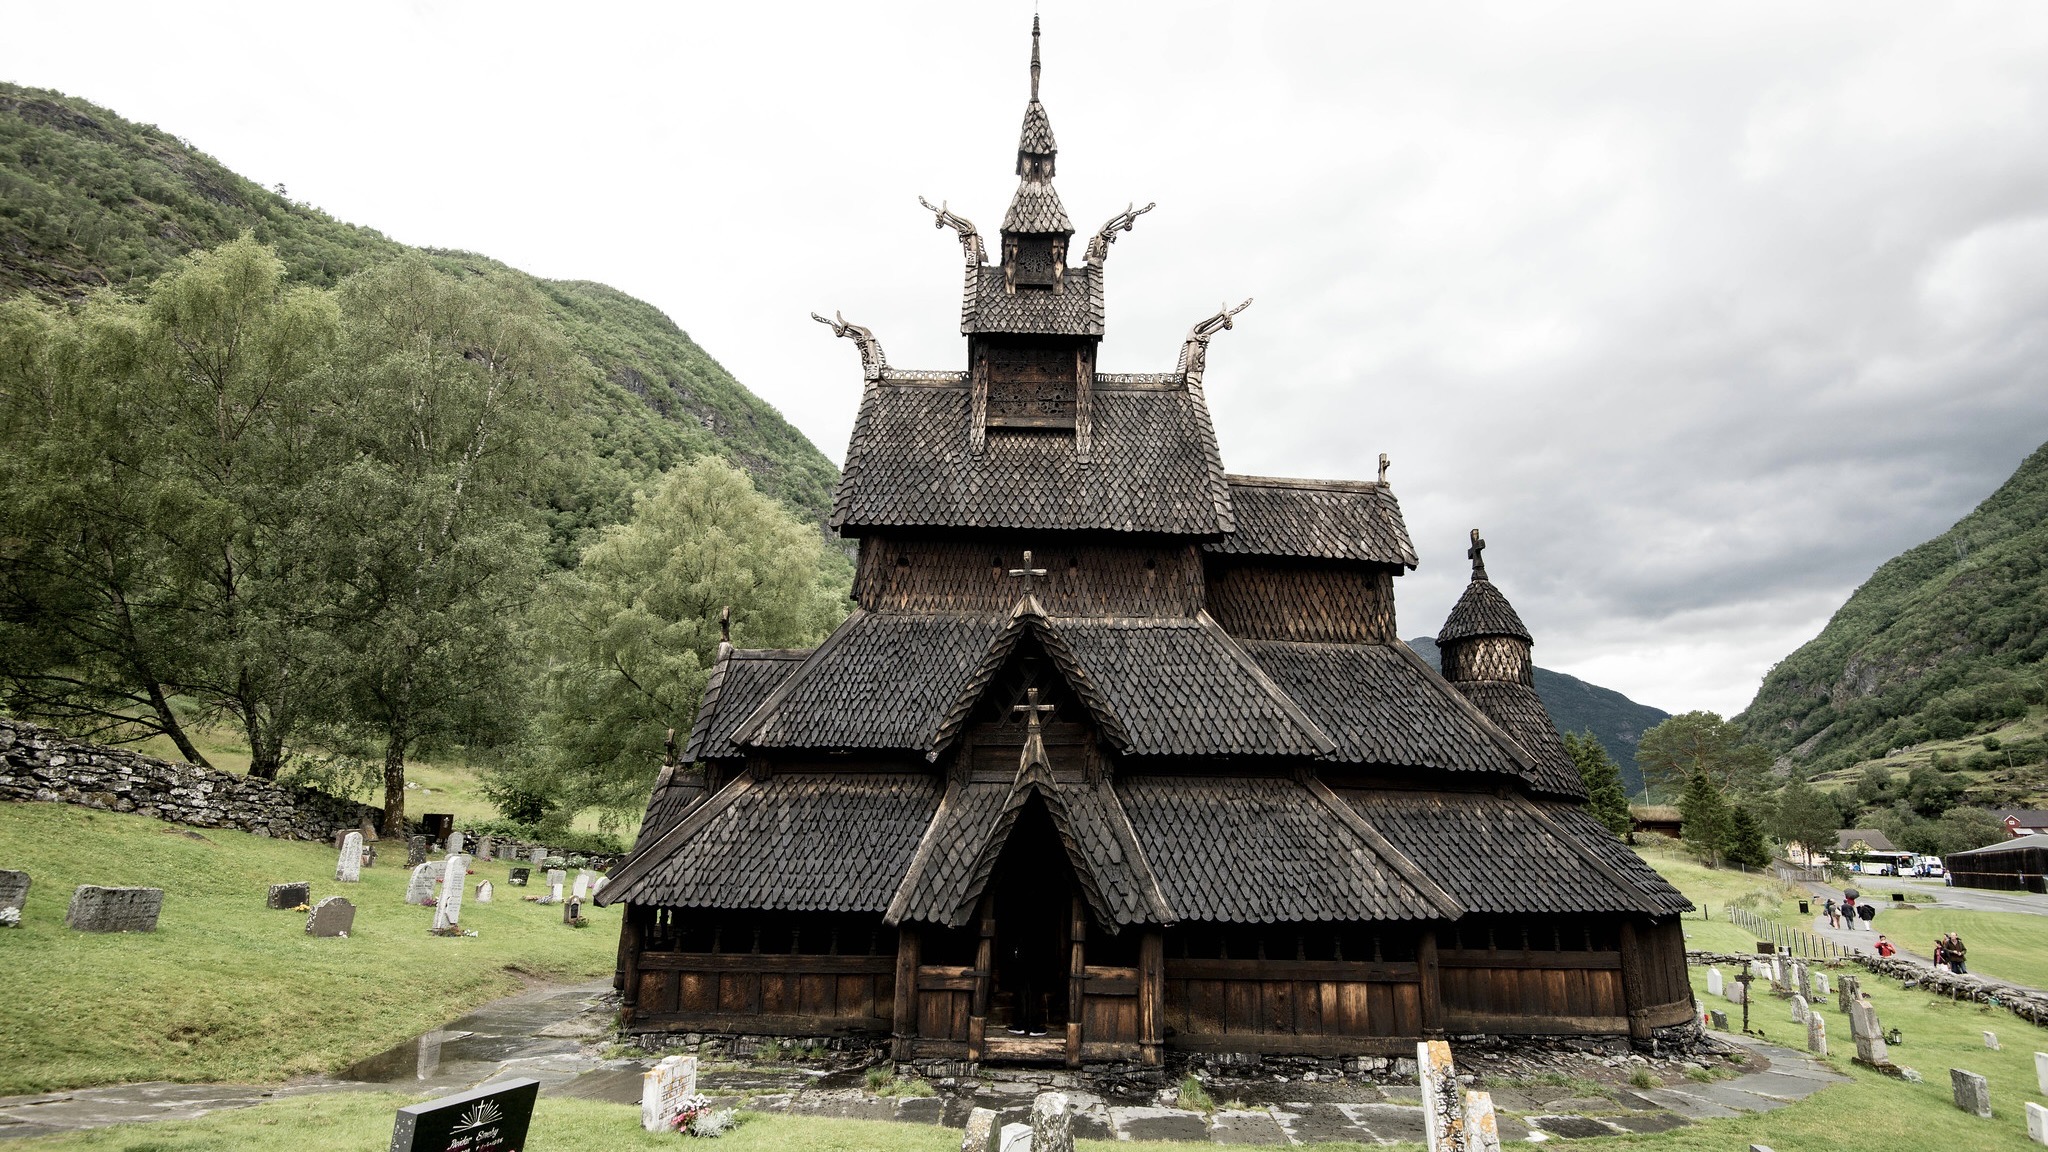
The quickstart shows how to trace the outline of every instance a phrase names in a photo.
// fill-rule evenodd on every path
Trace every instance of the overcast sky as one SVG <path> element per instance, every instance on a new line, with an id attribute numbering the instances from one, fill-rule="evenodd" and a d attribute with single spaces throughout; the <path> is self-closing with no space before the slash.
<path id="1" fill-rule="evenodd" d="M 1044 97 L 1061 146 L 1058 187 L 1084 234 L 1132 201 L 1160 205 L 1111 250 L 1105 371 L 1168 371 L 1186 328 L 1225 301 L 1257 301 L 1213 347 L 1207 387 L 1232 472 L 1368 479 L 1385 450 L 1423 566 L 1398 584 L 1403 634 L 1434 634 L 1465 578 L 1464 533 L 1484 530 L 1491 572 L 1537 635 L 1537 659 L 1666 709 L 1740 710 L 1771 663 L 1807 639 L 1878 562 L 1947 528 L 2048 436 L 2048 4 L 1189 4 L 1045 3 Z M 68 5 L 3 0 L 0 77 L 75 94 L 180 135 L 250 178 L 410 244 L 477 250 L 545 277 L 600 280 L 653 302 L 836 461 L 843 453 L 860 389 L 856 352 L 807 317 L 836 309 L 875 330 L 898 368 L 960 368 L 958 248 L 915 200 L 945 200 L 992 236 L 1007 202 L 1027 79 L 1029 3 L 614 5 Z"/>

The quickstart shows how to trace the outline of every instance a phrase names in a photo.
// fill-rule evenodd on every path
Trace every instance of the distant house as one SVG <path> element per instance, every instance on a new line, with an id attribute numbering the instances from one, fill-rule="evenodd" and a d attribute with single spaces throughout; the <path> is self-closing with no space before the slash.
<path id="1" fill-rule="evenodd" d="M 1882 830 L 1872 829 L 1842 829 L 1837 832 L 1836 851 L 1841 852 L 1849 852 L 1860 842 L 1864 848 L 1873 853 L 1899 851 Z"/>
<path id="2" fill-rule="evenodd" d="M 2048 834 L 2048 811 L 2034 810 L 2001 810 L 1995 813 L 2006 827 L 2008 836 L 2013 838 L 2041 834 Z"/>
<path id="3" fill-rule="evenodd" d="M 1646 805 L 1631 805 L 1631 812 L 1633 831 L 1640 833 L 1654 833 L 1671 837 L 1675 839 L 1680 837 L 1682 832 L 1682 819 L 1680 811 L 1675 805 Z"/>
<path id="4" fill-rule="evenodd" d="M 2009 840 L 1947 856 L 1944 863 L 1955 885 L 1978 888 L 2048 892 L 2048 834 L 2031 833 Z"/>

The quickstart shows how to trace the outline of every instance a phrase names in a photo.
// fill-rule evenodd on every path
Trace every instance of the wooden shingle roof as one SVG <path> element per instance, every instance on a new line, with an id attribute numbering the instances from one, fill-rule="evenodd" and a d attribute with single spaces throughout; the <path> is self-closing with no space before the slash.
<path id="1" fill-rule="evenodd" d="M 1203 545 L 1204 551 L 1219 554 L 1358 561 L 1415 568 L 1418 560 L 1391 487 L 1379 482 L 1319 481 L 1227 475 L 1236 527 L 1230 535 Z"/>
<path id="2" fill-rule="evenodd" d="M 687 765 L 666 765 L 658 776 L 633 847 L 627 858 L 644 850 L 681 820 L 687 811 L 705 795 L 705 782 L 703 769 Z"/>
<path id="3" fill-rule="evenodd" d="M 1342 789 L 1338 793 L 1402 852 L 1451 892 L 1469 913 L 1668 912 L 1661 898 L 1672 889 L 1658 877 L 1653 890 L 1641 877 L 1622 872 L 1585 842 L 1581 832 L 1553 818 L 1550 810 L 1520 798 L 1481 793 Z"/>
<path id="4" fill-rule="evenodd" d="M 1118 780 L 1116 790 L 1176 921 L 1251 923 L 1291 921 L 1451 919 L 1460 913 L 1456 904 L 1413 873 L 1411 865 L 1377 849 L 1365 833 L 1303 783 L 1285 778 L 1131 775 Z"/>
<path id="5" fill-rule="evenodd" d="M 1094 399 L 1092 454 L 1084 461 L 1072 437 L 991 433 L 982 452 L 969 449 L 969 393 L 964 386 L 883 385 L 865 391 L 834 502 L 833 524 L 843 529 L 922 527 L 1088 530 L 1214 537 L 1231 531 L 1230 501 L 1207 409 L 1199 394 L 1183 387 L 1099 391 Z"/>
<path id="6" fill-rule="evenodd" d="M 1516 681 L 1460 681 L 1453 686 L 1503 729 L 1531 756 L 1534 762 L 1526 777 L 1534 787 L 1547 794 L 1577 799 L 1587 797 L 1583 779 L 1565 747 L 1551 717 L 1533 688 Z"/>
<path id="7" fill-rule="evenodd" d="M 738 746 L 763 748 L 927 750 L 958 690 L 999 633 L 1003 619 L 986 615 L 875 613 L 857 609 L 734 730 L 731 739 Z"/>
<path id="8" fill-rule="evenodd" d="M 1439 645 L 1473 637 L 1494 635 L 1509 636 L 1532 642 L 1533 638 L 1507 599 L 1491 581 L 1482 577 L 1471 580 L 1447 619 L 1437 638 Z"/>
<path id="9" fill-rule="evenodd" d="M 1105 331 L 1102 267 L 1086 264 L 1066 268 L 1063 291 L 1055 293 L 1047 289 L 1021 288 L 1015 292 L 1007 291 L 1001 265 L 982 265 L 975 269 L 973 292 L 963 313 L 961 332 L 968 335 L 998 333 L 1079 336 L 1102 336 Z"/>
<path id="10" fill-rule="evenodd" d="M 1064 209 L 1056 190 L 1051 181 L 1021 180 L 1000 227 L 1005 232 L 1071 234 L 1074 228 Z"/>
<path id="11" fill-rule="evenodd" d="M 730 735 L 797 666 L 811 655 L 812 649 L 745 650 L 728 648 L 714 664 L 706 683 L 700 709 L 682 758 L 685 763 L 739 757 L 743 751 L 731 743 Z"/>
<path id="12" fill-rule="evenodd" d="M 761 780 L 746 772 L 704 802 L 645 851 L 618 868 L 599 898 L 603 905 L 624 901 L 682 908 L 742 908 L 793 911 L 884 912 L 940 803 L 942 784 L 932 773 L 785 772 Z"/>

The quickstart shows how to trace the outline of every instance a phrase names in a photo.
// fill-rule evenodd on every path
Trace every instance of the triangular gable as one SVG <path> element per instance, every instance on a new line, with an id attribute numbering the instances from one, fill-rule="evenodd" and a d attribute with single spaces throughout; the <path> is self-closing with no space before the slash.
<path id="1" fill-rule="evenodd" d="M 1075 695 L 1087 709 L 1092 722 L 1114 749 L 1121 750 L 1129 746 L 1129 738 L 1120 719 L 1112 711 L 1070 648 L 1048 624 L 1048 619 L 1035 596 L 1028 594 L 1022 597 L 946 710 L 931 739 L 926 758 L 935 762 L 960 736 L 973 713 L 1026 634 L 1036 637 Z"/>

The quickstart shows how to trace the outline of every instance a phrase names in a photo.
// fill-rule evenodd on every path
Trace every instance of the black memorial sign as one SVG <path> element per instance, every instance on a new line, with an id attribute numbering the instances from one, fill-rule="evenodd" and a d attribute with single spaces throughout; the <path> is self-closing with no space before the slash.
<path id="1" fill-rule="evenodd" d="M 389 1152 L 523 1152 L 540 1081 L 529 1077 L 493 1083 L 467 1092 L 401 1108 L 397 1113 Z"/>

